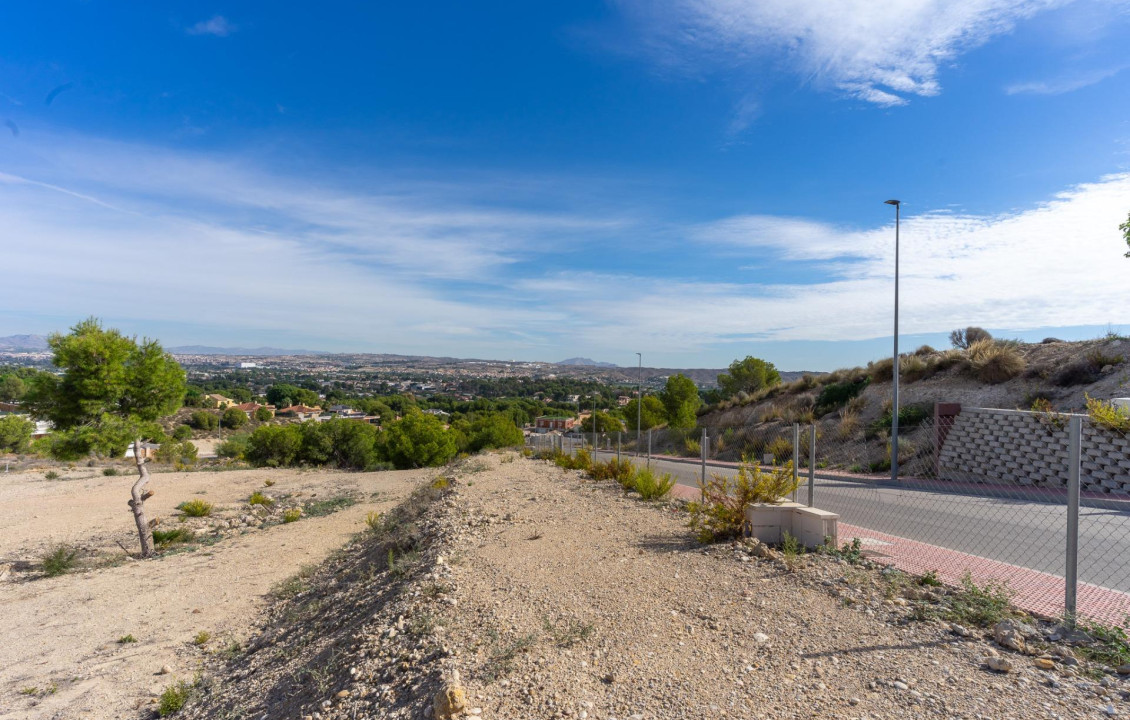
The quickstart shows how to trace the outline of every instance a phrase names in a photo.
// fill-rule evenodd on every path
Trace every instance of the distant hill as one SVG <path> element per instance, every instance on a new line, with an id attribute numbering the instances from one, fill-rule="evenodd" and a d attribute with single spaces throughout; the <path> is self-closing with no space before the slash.
<path id="1" fill-rule="evenodd" d="M 219 355 L 242 356 L 281 356 L 304 355 L 323 355 L 327 352 L 301 349 L 283 349 L 270 347 L 248 348 L 235 348 L 194 345 L 167 348 L 172 354 L 194 355 Z"/>
<path id="2" fill-rule="evenodd" d="M 38 335 L 23 334 L 19 335 L 13 335 L 4 337 L 0 337 L 0 351 L 43 351 L 48 349 L 47 341 L 45 337 Z"/>
<path id="3" fill-rule="evenodd" d="M 615 368 L 620 366 L 613 363 L 595 361 L 589 358 L 575 357 L 554 363 L 557 365 L 583 366 Z"/>

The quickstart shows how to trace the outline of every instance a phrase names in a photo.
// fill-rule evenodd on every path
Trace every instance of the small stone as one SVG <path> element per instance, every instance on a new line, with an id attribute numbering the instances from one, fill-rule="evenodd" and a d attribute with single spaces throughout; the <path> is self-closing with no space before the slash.
<path id="1" fill-rule="evenodd" d="M 992 670 L 1003 673 L 1011 672 L 1013 668 L 1012 662 L 1007 657 L 988 657 L 986 663 L 986 665 Z"/>
<path id="2" fill-rule="evenodd" d="M 1054 662 L 1051 658 L 1047 657 L 1040 657 L 1036 658 L 1034 662 L 1036 667 L 1045 670 L 1049 670 L 1054 668 Z"/>
<path id="3" fill-rule="evenodd" d="M 482 708 L 478 707 L 474 708 L 472 708 L 469 712 L 470 715 L 475 716 L 480 716 L 482 713 Z"/>
<path id="4" fill-rule="evenodd" d="M 437 693 L 433 701 L 435 720 L 446 720 L 462 712 L 466 706 L 466 698 L 464 689 L 460 685 L 448 684 Z"/>
<path id="5" fill-rule="evenodd" d="M 860 704 L 860 699 L 855 697 L 853 697 L 848 700 L 850 706 L 856 706 Z"/>
<path id="6" fill-rule="evenodd" d="M 905 683 L 897 680 L 892 683 L 893 687 L 899 690 L 909 690 L 909 686 Z"/>
<path id="7" fill-rule="evenodd" d="M 340 699 L 348 698 L 350 695 L 350 690 L 340 690 L 335 696 Z"/>
<path id="8" fill-rule="evenodd" d="M 162 675 L 169 674 L 173 673 L 173 668 L 168 664 L 162 666 L 157 674 Z"/>
<path id="9" fill-rule="evenodd" d="M 1130 663 L 1129 663 L 1118 666 L 1116 669 L 1116 672 L 1121 675 L 1130 675 Z"/>
<path id="10" fill-rule="evenodd" d="M 753 635 L 754 641 L 761 645 L 768 643 L 770 639 L 768 635 L 758 632 Z"/>
<path id="11" fill-rule="evenodd" d="M 969 629 L 959 624 L 955 623 L 950 623 L 949 628 L 952 633 L 961 637 L 969 637 L 973 634 Z"/>

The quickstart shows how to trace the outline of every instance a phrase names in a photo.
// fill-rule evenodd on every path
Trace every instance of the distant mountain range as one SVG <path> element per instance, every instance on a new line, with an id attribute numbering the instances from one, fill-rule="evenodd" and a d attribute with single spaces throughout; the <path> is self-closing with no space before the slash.
<path id="1" fill-rule="evenodd" d="M 43 351 L 49 349 L 45 336 L 25 334 L 0 337 L 0 351 Z"/>
<path id="2" fill-rule="evenodd" d="M 589 358 L 575 357 L 554 363 L 557 365 L 584 366 L 597 367 L 616 368 L 620 366 L 613 363 L 595 361 Z"/>

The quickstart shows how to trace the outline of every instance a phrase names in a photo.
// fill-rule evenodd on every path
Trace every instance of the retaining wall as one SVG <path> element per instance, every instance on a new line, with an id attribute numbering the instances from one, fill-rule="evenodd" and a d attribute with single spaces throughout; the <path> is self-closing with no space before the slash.
<path id="1" fill-rule="evenodd" d="M 1049 487 L 1066 487 L 1069 475 L 1067 414 L 1058 416 L 1064 420 L 1060 428 L 1043 413 L 983 408 L 960 408 L 946 434 L 939 436 L 941 447 L 938 456 L 938 474 L 942 479 L 967 481 L 978 479 L 996 483 Z M 1081 490 L 1130 496 L 1130 438 L 1095 426 L 1086 417 L 1083 422 L 1082 445 Z"/>

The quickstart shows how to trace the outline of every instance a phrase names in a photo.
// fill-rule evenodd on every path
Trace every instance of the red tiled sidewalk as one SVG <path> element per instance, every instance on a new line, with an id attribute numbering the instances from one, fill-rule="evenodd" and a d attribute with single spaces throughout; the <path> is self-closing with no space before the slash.
<path id="1" fill-rule="evenodd" d="M 983 584 L 990 580 L 1008 583 L 1008 587 L 1016 593 L 1013 601 L 1016 606 L 1034 614 L 1051 618 L 1062 617 L 1064 610 L 1065 580 L 1061 577 L 1015 565 L 842 523 L 838 527 L 840 544 L 846 543 L 857 537 L 862 541 L 864 552 L 870 559 L 916 575 L 934 570 L 942 581 L 950 585 L 959 585 L 966 572 L 978 583 Z M 1087 583 L 1080 582 L 1077 593 L 1077 607 L 1079 615 L 1115 624 L 1122 624 L 1130 612 L 1130 594 Z M 698 499 L 700 494 L 697 488 L 676 484 L 671 495 L 687 499 Z"/>

